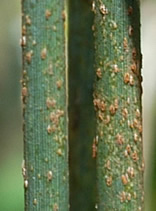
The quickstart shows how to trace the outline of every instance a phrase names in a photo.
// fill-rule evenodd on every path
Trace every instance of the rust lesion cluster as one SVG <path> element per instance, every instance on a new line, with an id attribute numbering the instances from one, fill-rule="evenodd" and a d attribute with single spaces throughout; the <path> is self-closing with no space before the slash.
<path id="1" fill-rule="evenodd" d="M 108 10 L 104 4 L 102 3 L 101 3 L 99 8 L 102 15 L 104 16 L 108 15 Z"/>
<path id="2" fill-rule="evenodd" d="M 59 123 L 60 118 L 64 116 L 64 111 L 59 109 L 58 109 L 55 111 L 50 113 L 50 120 L 56 127 L 60 124 Z"/>
<path id="3" fill-rule="evenodd" d="M 99 110 L 103 112 L 106 111 L 106 102 L 103 100 L 96 98 L 98 99 L 94 99 L 93 103 L 94 103 L 95 110 Z"/>
<path id="4" fill-rule="evenodd" d="M 123 203 L 127 201 L 127 202 L 130 201 L 131 201 L 132 197 L 131 193 L 123 191 L 119 193 L 119 198 L 121 203 Z"/>
<path id="5" fill-rule="evenodd" d="M 48 97 L 46 101 L 46 104 L 48 109 L 53 108 L 55 108 L 56 104 L 56 100 L 53 98 Z"/>
<path id="6" fill-rule="evenodd" d="M 97 113 L 98 118 L 102 121 L 107 121 L 105 122 L 109 123 L 110 119 L 107 115 L 105 120 L 105 116 L 104 113 L 106 112 L 107 106 L 106 101 L 104 99 L 96 98 L 93 100 L 93 102 L 95 110 Z"/>
<path id="7" fill-rule="evenodd" d="M 53 98 L 48 97 L 46 101 L 46 103 L 47 109 L 52 110 L 50 109 L 55 109 L 55 111 L 51 111 L 49 117 L 49 119 L 52 124 L 50 124 L 47 126 L 47 130 L 48 134 L 50 134 L 56 131 L 59 125 L 60 119 L 60 118 L 64 116 L 64 110 L 56 109 L 56 100 Z"/>
<path id="8" fill-rule="evenodd" d="M 132 87 L 134 84 L 134 78 L 132 74 L 128 72 L 127 71 L 124 75 L 124 83 L 126 84 L 130 84 Z"/>
<path id="9" fill-rule="evenodd" d="M 124 152 L 125 157 L 129 158 L 128 157 L 130 156 L 134 162 L 137 162 L 139 159 L 138 152 L 136 150 L 132 150 L 132 146 L 128 144 L 126 147 L 125 151 Z"/>
<path id="10" fill-rule="evenodd" d="M 109 106 L 109 111 L 111 115 L 114 115 L 118 109 L 119 103 L 117 98 L 116 98 L 113 103 Z"/>

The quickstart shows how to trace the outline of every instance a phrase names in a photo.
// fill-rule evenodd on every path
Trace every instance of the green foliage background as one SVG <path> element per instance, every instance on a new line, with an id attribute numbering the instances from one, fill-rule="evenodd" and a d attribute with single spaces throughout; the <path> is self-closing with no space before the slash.
<path id="1" fill-rule="evenodd" d="M 20 211 L 24 210 L 23 203 L 24 199 L 23 188 L 23 181 L 21 171 L 21 167 L 23 156 L 22 129 L 21 112 L 20 85 L 19 81 L 21 76 L 21 49 L 19 44 L 20 36 L 20 26 L 21 22 L 20 13 L 20 0 L 1 0 L 0 3 L 0 69 L 0 210 L 5 211 Z"/>

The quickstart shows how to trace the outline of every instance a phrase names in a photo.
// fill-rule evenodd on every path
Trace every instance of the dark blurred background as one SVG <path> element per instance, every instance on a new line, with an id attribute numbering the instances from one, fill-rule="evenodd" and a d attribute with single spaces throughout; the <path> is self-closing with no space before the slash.
<path id="1" fill-rule="evenodd" d="M 20 44 L 21 12 L 21 0 L 0 0 L 0 211 L 24 211 L 24 205 L 23 207 L 24 200 L 23 181 L 21 172 L 21 168 L 23 157 L 22 123 L 21 104 L 20 93 L 21 87 L 20 82 L 22 66 L 22 61 Z M 142 21 L 142 42 L 143 64 L 143 78 L 144 76 L 143 87 L 144 91 L 143 96 L 143 106 L 144 128 L 144 155 L 146 167 L 145 172 L 145 189 L 146 211 L 156 211 L 156 128 L 155 130 L 156 122 L 156 68 L 155 64 L 156 58 L 156 0 L 141 0 Z"/>

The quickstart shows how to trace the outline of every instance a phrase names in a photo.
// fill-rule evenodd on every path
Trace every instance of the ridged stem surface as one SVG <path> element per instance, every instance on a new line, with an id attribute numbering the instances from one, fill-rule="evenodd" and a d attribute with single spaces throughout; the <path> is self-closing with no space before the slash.
<path id="1" fill-rule="evenodd" d="M 21 44 L 23 48 L 23 77 L 22 84 L 23 112 L 24 118 L 23 122 L 24 130 L 24 156 L 23 171 L 25 191 L 25 210 L 28 211 L 34 210 L 51 211 L 67 211 L 69 208 L 69 204 L 68 200 L 69 196 L 68 185 L 68 139 L 67 122 L 68 124 L 67 103 L 68 99 L 67 92 L 67 27 L 66 19 L 67 21 L 66 0 L 46 0 L 42 1 L 34 0 L 22 0 L 22 35 Z"/>
<path id="2" fill-rule="evenodd" d="M 106 210 L 111 211 L 115 210 L 122 211 L 135 211 L 144 210 L 143 175 L 144 167 L 142 145 L 142 124 L 141 91 L 141 63 L 140 40 L 140 6 L 138 0 L 94 0 L 92 7 L 95 17 L 93 31 L 95 38 L 95 58 L 96 62 L 95 67 L 96 74 L 94 96 L 94 104 L 96 112 L 96 133 L 95 142 L 97 149 L 97 175 L 98 197 L 97 208 L 101 211 Z"/>

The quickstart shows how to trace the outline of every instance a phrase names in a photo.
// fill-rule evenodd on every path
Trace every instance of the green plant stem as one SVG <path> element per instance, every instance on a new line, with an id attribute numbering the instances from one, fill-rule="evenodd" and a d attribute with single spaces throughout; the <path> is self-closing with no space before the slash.
<path id="1" fill-rule="evenodd" d="M 68 153 L 67 106 L 67 52 L 67 41 L 66 37 L 67 31 L 67 21 L 66 1 L 54 0 L 46 0 L 42 1 L 34 0 L 22 0 L 22 38 L 21 42 L 23 49 L 23 65 L 22 96 L 23 100 L 24 130 L 24 158 L 23 171 L 25 191 L 25 211 L 38 210 L 68 211 L 69 207 L 68 199 L 69 197 L 68 184 Z"/>
<path id="2" fill-rule="evenodd" d="M 94 97 L 94 104 L 96 112 L 96 136 L 95 141 L 97 149 L 97 164 L 98 210 L 102 211 L 104 210 L 135 211 L 144 210 L 143 173 L 144 169 L 142 143 L 142 120 L 141 97 L 141 63 L 140 40 L 140 6 L 138 0 L 111 0 L 94 0 L 92 9 L 95 15 L 95 20 L 93 29 L 95 38 L 95 58 L 96 62 L 95 67 L 96 75 Z"/>

